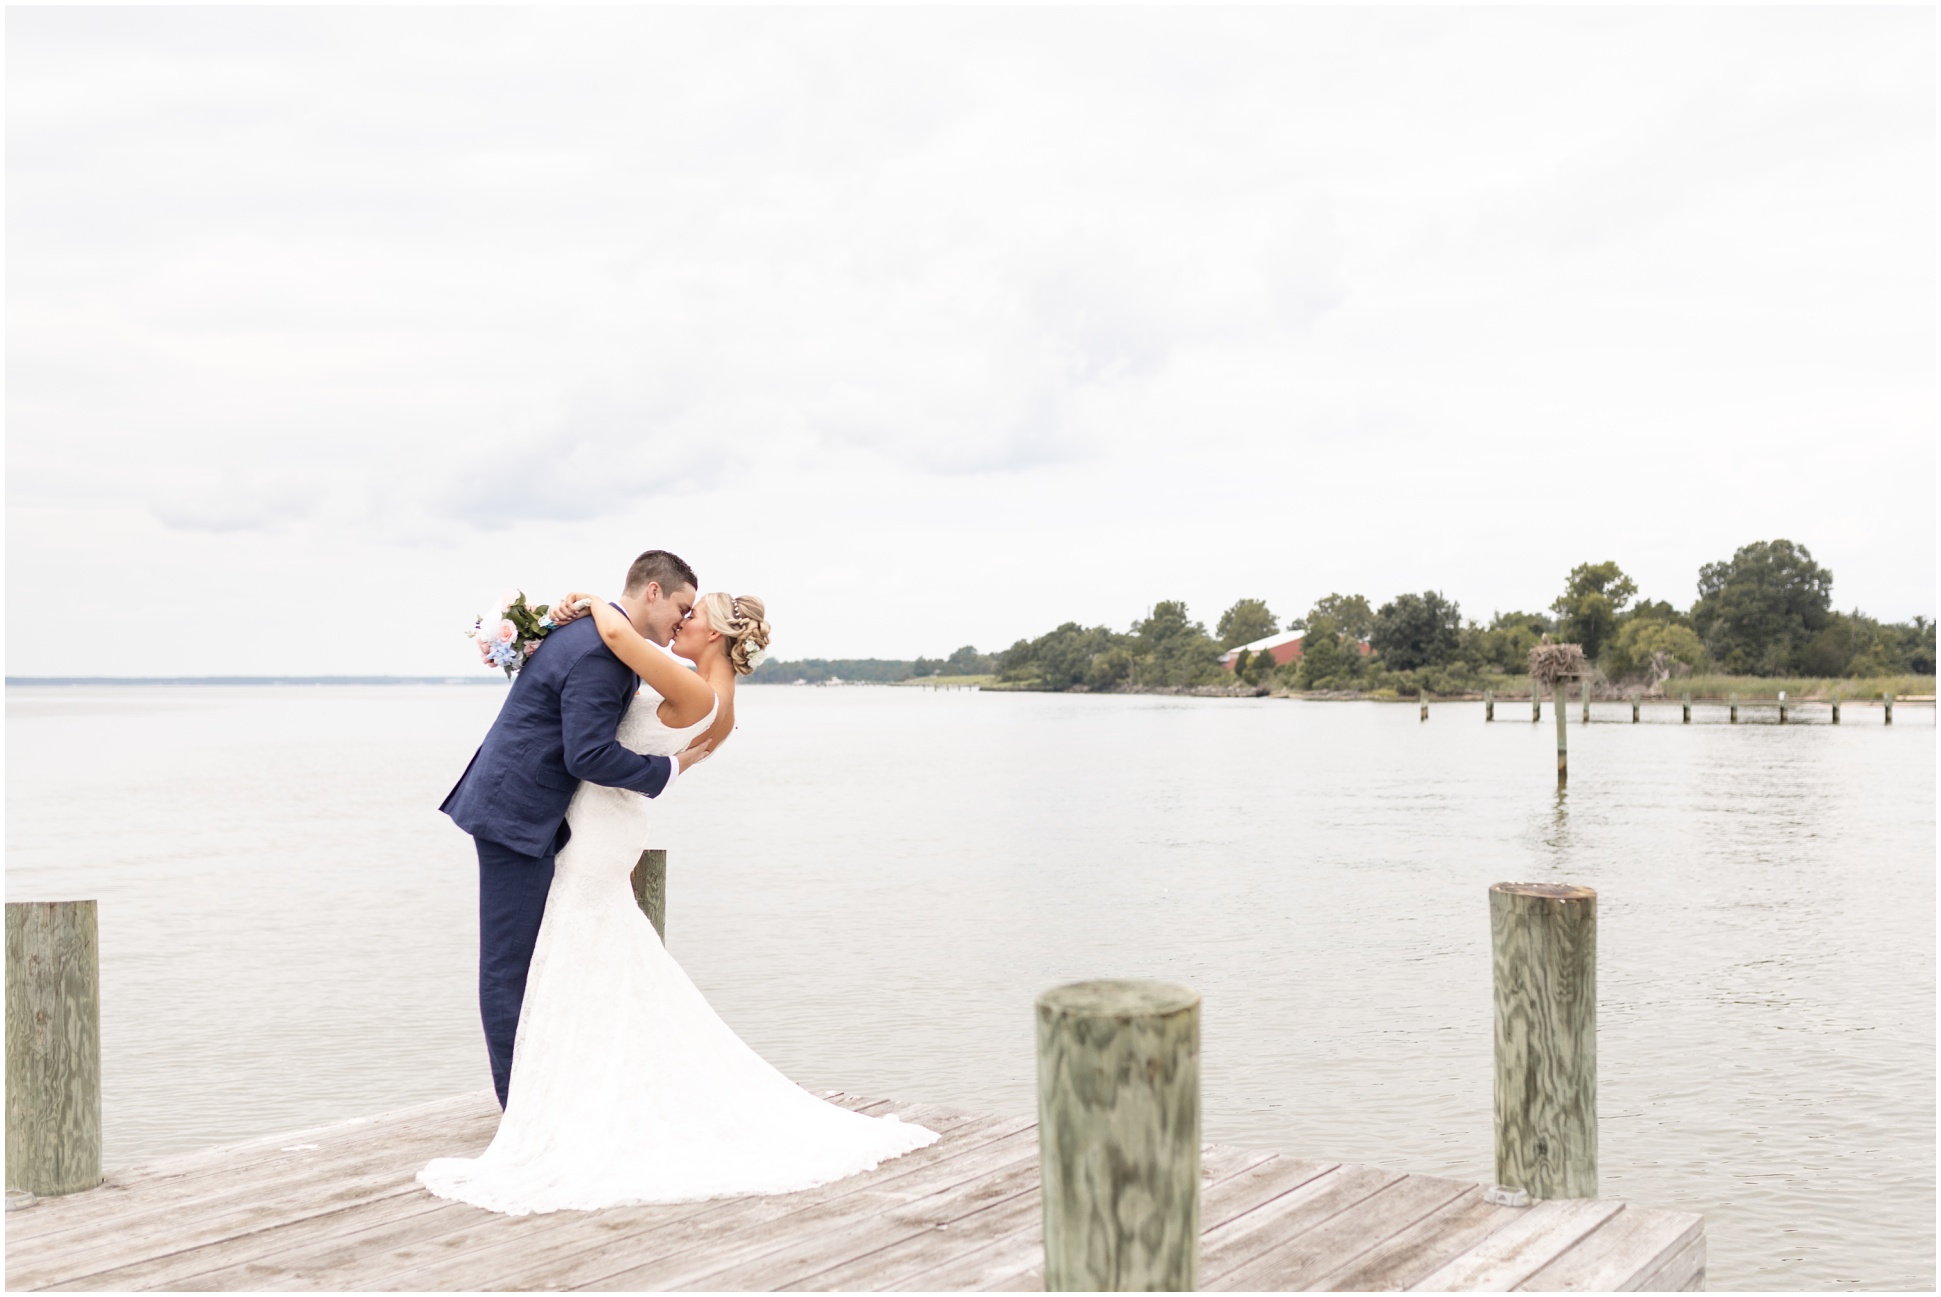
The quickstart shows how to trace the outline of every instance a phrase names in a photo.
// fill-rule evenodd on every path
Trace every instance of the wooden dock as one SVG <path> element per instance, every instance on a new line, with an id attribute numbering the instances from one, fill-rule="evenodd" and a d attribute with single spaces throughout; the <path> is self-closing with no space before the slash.
<path id="1" fill-rule="evenodd" d="M 489 1144 L 499 1113 L 487 1091 L 374 1118 L 256 1140 L 111 1174 L 99 1188 L 39 1202 L 7 1216 L 6 1275 L 8 1289 L 613 1290 L 1035 1290 L 1043 1286 L 1038 1149 L 1034 1122 L 842 1095 L 830 1097 L 860 1111 L 897 1114 L 940 1131 L 939 1143 L 832 1186 L 781 1196 L 510 1218 L 432 1197 L 413 1175 L 431 1157 L 472 1154 Z M 1695 1290 L 1704 1287 L 1706 1247 L 1702 1217 L 1591 1198 L 1502 1207 L 1485 1201 L 1483 1185 L 1208 1144 L 1203 1151 L 1201 1287 L 1230 1290 Z"/>

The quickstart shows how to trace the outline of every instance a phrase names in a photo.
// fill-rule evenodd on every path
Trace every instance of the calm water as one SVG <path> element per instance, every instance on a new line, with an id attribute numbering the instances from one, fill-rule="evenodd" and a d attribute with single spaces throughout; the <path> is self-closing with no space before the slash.
<path id="1" fill-rule="evenodd" d="M 771 688 L 744 693 L 740 736 L 668 798 L 655 838 L 670 850 L 670 947 L 742 1036 L 801 1082 L 1022 1114 L 1033 1109 L 1032 997 L 1065 979 L 1135 974 L 1184 981 L 1204 993 L 1204 1106 L 1208 1138 L 1475 1179 L 1490 1178 L 1490 1001 L 1486 885 L 1504 879 L 1564 879 L 1600 889 L 1602 1174 L 1605 1193 L 1708 1215 L 1714 1288 L 1934 1287 L 1934 736 L 1932 711 L 1849 709 L 1846 726 L 1678 725 L 1670 708 L 1655 723 L 1572 726 L 1573 781 L 1566 799 L 1552 787 L 1553 728 L 1510 705 L 1487 727 L 1479 705 L 1442 705 L 1424 726 L 1412 706 Z M 500 688 L 10 689 L 8 696 L 8 896 L 101 900 L 107 1153 L 111 1164 L 404 1105 L 488 1083 L 474 1009 L 474 867 L 469 842 L 434 810 L 501 702 Z"/>

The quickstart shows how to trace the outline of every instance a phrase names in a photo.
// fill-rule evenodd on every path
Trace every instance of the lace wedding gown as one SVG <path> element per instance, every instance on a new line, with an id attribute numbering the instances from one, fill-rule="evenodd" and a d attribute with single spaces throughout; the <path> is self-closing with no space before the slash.
<path id="1" fill-rule="evenodd" d="M 627 791 L 582 782 L 569 807 L 570 841 L 559 854 L 531 966 L 516 1041 L 506 1110 L 491 1146 L 477 1159 L 448 1158 L 431 1161 L 417 1177 L 434 1194 L 511 1215 L 790 1192 L 835 1181 L 936 1141 L 938 1135 L 918 1125 L 858 1114 L 811 1096 L 762 1059 L 726 1026 L 666 950 L 633 897 L 629 875 L 645 843 L 649 799 Z M 618 740 L 636 753 L 679 752 L 714 719 L 672 731 L 655 715 L 662 698 L 643 687 L 618 727 Z"/>

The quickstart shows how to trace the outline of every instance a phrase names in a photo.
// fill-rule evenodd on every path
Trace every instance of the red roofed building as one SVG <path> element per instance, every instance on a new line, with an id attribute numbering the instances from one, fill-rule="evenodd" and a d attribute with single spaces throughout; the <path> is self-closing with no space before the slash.
<path id="1" fill-rule="evenodd" d="M 1305 631 L 1294 630 L 1267 637 L 1226 651 L 1219 658 L 1220 666 L 1229 671 L 1234 670 L 1240 655 L 1244 652 L 1251 658 L 1266 653 L 1272 657 L 1276 665 L 1283 666 L 1298 660 L 1302 656 Z M 1368 641 L 1357 641 L 1361 655 L 1366 656 L 1372 651 Z"/>

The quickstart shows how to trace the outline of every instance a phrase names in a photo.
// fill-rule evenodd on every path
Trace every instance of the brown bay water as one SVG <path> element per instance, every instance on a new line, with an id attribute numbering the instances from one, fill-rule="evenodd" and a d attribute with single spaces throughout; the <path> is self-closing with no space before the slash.
<path id="1" fill-rule="evenodd" d="M 771 687 L 744 691 L 737 739 L 679 784 L 658 812 L 653 842 L 670 850 L 669 944 L 730 1025 L 801 1083 L 1023 1114 L 1033 1110 L 1032 998 L 1057 982 L 1108 975 L 1177 979 L 1204 994 L 1204 1126 L 1214 1140 L 1483 1180 L 1490 1178 L 1491 1064 L 1487 885 L 1505 879 L 1581 882 L 1600 891 L 1600 1092 L 1603 1192 L 1708 1216 L 1713 1288 L 1933 1288 L 1935 1281 L 1934 712 L 1849 708 L 1844 725 L 1680 724 L 1669 707 L 1634 727 L 1616 704 L 1570 730 L 1573 784 L 1563 797 L 1553 787 L 1554 727 L 1509 703 L 1485 726 L 1480 704 L 1438 704 L 1425 725 L 1412 706 Z M 502 687 L 18 687 L 8 689 L 8 897 L 101 900 L 107 1160 L 113 1164 L 379 1111 L 488 1084 L 474 1001 L 475 875 L 469 841 L 434 809 L 498 709 Z"/>

